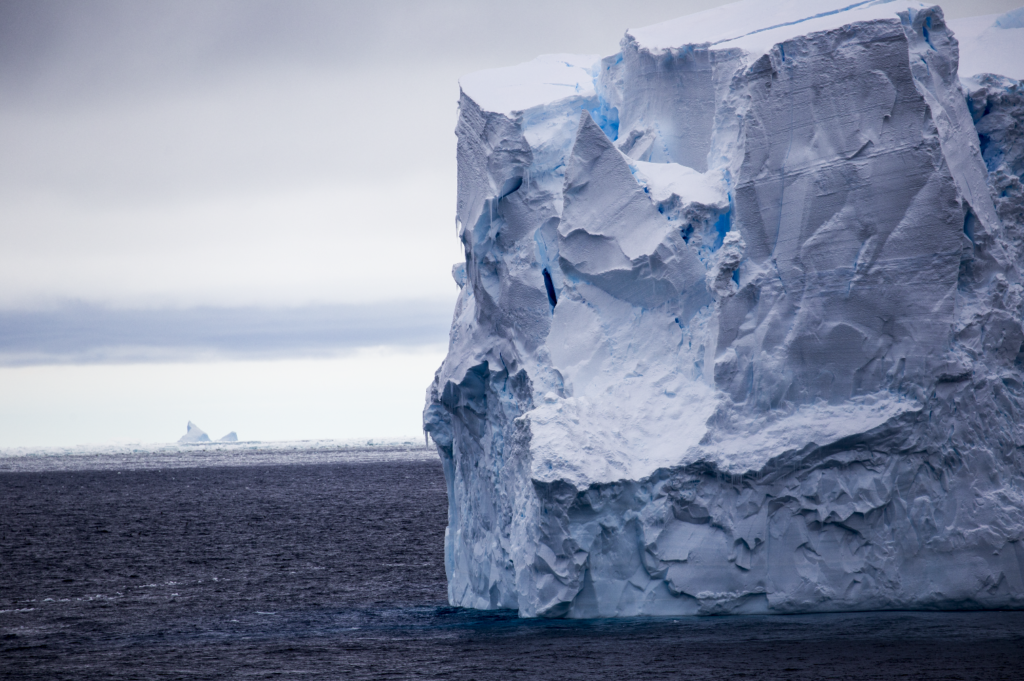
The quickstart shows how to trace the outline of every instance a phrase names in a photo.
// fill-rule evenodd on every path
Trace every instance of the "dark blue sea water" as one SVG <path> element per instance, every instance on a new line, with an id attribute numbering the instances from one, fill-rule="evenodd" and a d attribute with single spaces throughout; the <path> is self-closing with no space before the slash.
<path id="1" fill-rule="evenodd" d="M 0 472 L 0 679 L 398 679 L 1024 679 L 1024 613 L 887 613 L 575 622 L 520 620 L 511 612 L 485 613 L 447 607 L 442 547 L 447 501 L 440 464 L 432 460 L 127 470 Z"/>

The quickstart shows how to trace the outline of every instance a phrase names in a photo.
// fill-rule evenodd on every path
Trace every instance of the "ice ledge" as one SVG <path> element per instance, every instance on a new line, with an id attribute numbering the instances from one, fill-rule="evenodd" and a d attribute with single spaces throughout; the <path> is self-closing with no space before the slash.
<path id="1" fill-rule="evenodd" d="M 852 399 L 838 405 L 823 403 L 805 405 L 782 417 L 774 417 L 771 413 L 746 420 L 739 428 L 742 432 L 721 429 L 713 431 L 723 436 L 704 441 L 687 452 L 684 463 L 703 461 L 713 464 L 720 472 L 733 474 L 756 473 L 771 461 L 786 453 L 810 447 L 828 447 L 848 438 L 867 434 L 900 418 L 921 411 L 922 407 L 917 401 L 885 392 Z"/>
<path id="2" fill-rule="evenodd" d="M 464 94 L 472 99 L 483 111 L 509 115 L 571 97 L 592 97 L 596 95 L 592 67 L 600 59 L 600 55 L 553 54 L 540 56 L 528 62 L 515 66 L 479 71 L 460 78 L 460 86 Z"/>
<path id="3" fill-rule="evenodd" d="M 668 405 L 646 404 L 631 417 L 621 415 L 622 404 L 616 406 L 618 419 L 607 405 L 583 397 L 563 399 L 548 395 L 547 402 L 518 418 L 518 425 L 530 429 L 531 478 L 538 483 L 566 482 L 578 490 L 625 480 L 643 481 L 660 469 L 703 463 L 723 473 L 735 475 L 757 473 L 780 456 L 812 447 L 827 447 L 854 436 L 865 435 L 922 409 L 918 402 L 886 391 L 849 400 L 838 405 L 821 402 L 802 406 L 787 414 L 770 413 L 731 412 L 712 399 L 696 399 L 673 411 Z M 721 420 L 711 431 L 707 423 Z"/>

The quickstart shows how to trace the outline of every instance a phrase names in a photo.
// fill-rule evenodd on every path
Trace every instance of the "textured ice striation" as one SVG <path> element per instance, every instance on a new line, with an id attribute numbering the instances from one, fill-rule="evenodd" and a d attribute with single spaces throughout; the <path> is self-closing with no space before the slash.
<path id="1" fill-rule="evenodd" d="M 964 56 L 964 62 L 1005 65 L 1004 73 L 958 73 L 959 46 L 939 7 L 891 2 L 741 2 L 627 34 L 612 57 L 560 55 L 463 77 L 458 127 L 458 228 L 467 259 L 452 270 L 460 289 L 447 357 L 429 388 L 423 422 L 443 460 L 450 506 L 445 549 L 450 603 L 471 608 L 517 608 L 522 615 L 582 617 L 824 611 L 894 608 L 1024 608 L 1024 397 L 1021 264 L 1024 251 L 1024 88 L 1015 79 L 1024 25 L 1014 13 L 971 21 L 972 50 L 1004 45 L 1009 55 Z"/>

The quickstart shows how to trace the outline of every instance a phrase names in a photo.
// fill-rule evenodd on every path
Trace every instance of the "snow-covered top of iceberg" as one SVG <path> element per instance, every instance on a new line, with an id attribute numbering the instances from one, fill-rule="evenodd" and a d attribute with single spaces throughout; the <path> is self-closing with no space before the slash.
<path id="1" fill-rule="evenodd" d="M 755 56 L 766 53 L 774 46 L 794 37 L 853 23 L 882 19 L 899 20 L 897 12 L 924 8 L 936 3 L 900 2 L 893 0 L 867 0 L 852 3 L 848 0 L 785 0 L 771 4 L 756 0 L 741 0 L 737 2 L 660 23 L 627 31 L 625 40 L 648 52 L 657 53 L 693 45 L 714 46 L 720 49 L 737 49 Z M 462 77 L 459 82 L 463 92 L 485 111 L 510 115 L 574 96 L 588 98 L 596 96 L 595 77 L 600 55 L 551 54 L 518 65 L 475 72 Z M 995 73 L 1017 79 L 1024 79 L 1024 11 L 1024 7 L 1003 14 L 947 20 L 960 44 L 960 75 L 964 77 L 984 73 Z"/>
<path id="2" fill-rule="evenodd" d="M 997 74 L 1019 80 L 1024 79 L 1024 6 L 1001 15 L 992 15 L 946 20 L 952 28 L 959 43 L 959 75 L 963 78 L 985 73 Z"/>
<path id="3" fill-rule="evenodd" d="M 896 3 L 891 0 L 863 0 L 857 3 L 846 0 L 785 0 L 769 3 L 758 0 L 743 0 L 646 27 L 628 30 L 627 34 L 642 47 L 654 52 L 689 45 L 715 45 L 763 33 L 773 33 L 774 43 L 788 35 L 795 36 L 867 19 L 887 17 L 895 17 L 897 12 L 908 7 L 925 7 L 919 3 Z"/>
<path id="4" fill-rule="evenodd" d="M 587 97 L 595 95 L 594 77 L 591 68 L 600 57 L 596 55 L 553 54 L 540 56 L 531 61 L 515 66 L 479 71 L 460 78 L 461 89 L 486 111 L 507 114 L 528 109 L 568 97 L 577 95 Z"/>

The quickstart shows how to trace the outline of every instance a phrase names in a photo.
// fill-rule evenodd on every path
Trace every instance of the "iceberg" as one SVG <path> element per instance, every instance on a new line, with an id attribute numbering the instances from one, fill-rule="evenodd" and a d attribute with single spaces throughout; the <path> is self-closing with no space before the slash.
<path id="1" fill-rule="evenodd" d="M 445 556 L 450 604 L 477 609 L 515 608 L 525 617 L 597 617 L 940 608 L 1024 608 L 1024 292 L 1020 272 L 1024 251 L 1024 73 L 1024 21 L 1019 13 L 965 21 L 963 44 L 939 7 L 918 3 L 838 0 L 745 1 L 627 33 L 614 56 L 558 55 L 462 77 L 457 128 L 458 194 L 456 221 L 466 260 L 452 269 L 459 290 L 447 356 L 427 390 L 423 425 L 442 458 L 449 502 Z"/>
<path id="2" fill-rule="evenodd" d="M 219 439 L 218 442 L 238 442 L 238 437 L 236 431 L 232 431 L 227 434 Z"/>
<path id="3" fill-rule="evenodd" d="M 190 421 L 187 423 L 187 433 L 177 440 L 179 444 L 187 444 L 205 442 L 209 442 L 212 440 L 207 433 Z"/>

